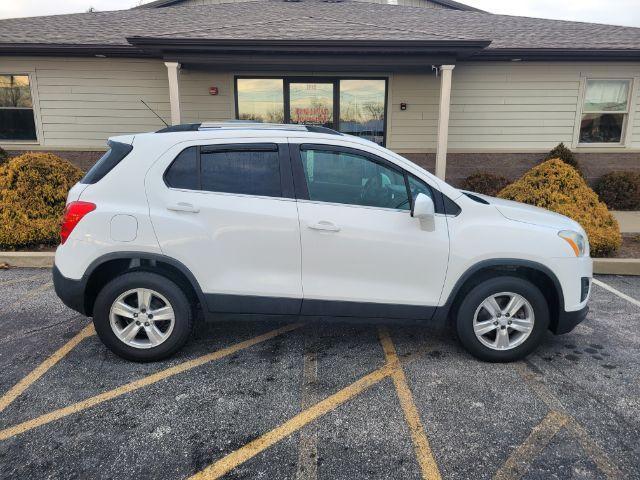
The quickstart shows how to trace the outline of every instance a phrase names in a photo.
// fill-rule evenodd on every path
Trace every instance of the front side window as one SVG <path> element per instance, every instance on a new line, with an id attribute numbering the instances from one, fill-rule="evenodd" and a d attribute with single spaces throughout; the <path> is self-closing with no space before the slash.
<path id="1" fill-rule="evenodd" d="M 164 174 L 165 183 L 171 188 L 263 196 L 278 197 L 282 196 L 279 153 L 276 144 L 243 149 L 229 148 L 222 146 L 193 146 L 182 151 L 175 159 Z"/>
<path id="2" fill-rule="evenodd" d="M 374 161 L 362 155 L 348 152 L 325 151 L 318 149 L 302 149 L 301 157 L 310 200 L 353 205 L 409 210 L 410 206 L 404 174 Z"/>
<path id="3" fill-rule="evenodd" d="M 35 123 L 29 77 L 28 75 L 0 74 L 0 139 L 5 140 L 25 140 L 32 141 L 37 140 Z"/>
<path id="4" fill-rule="evenodd" d="M 623 142 L 625 129 L 629 112 L 631 87 L 631 80 L 586 80 L 579 136 L 579 144 L 619 144 Z"/>

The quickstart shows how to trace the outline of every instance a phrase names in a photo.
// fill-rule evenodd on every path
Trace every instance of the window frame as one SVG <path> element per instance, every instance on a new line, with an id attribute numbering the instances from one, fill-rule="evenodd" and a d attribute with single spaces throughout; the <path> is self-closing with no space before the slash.
<path id="1" fill-rule="evenodd" d="M 573 143 L 573 147 L 585 149 L 590 148 L 624 148 L 628 146 L 631 137 L 635 110 L 636 110 L 634 101 L 637 97 L 638 77 L 605 77 L 597 75 L 582 75 L 580 81 L 579 103 L 576 114 Z M 626 111 L 585 111 L 585 104 L 587 92 L 588 81 L 622 81 L 629 82 L 629 85 Z M 581 128 L 583 116 L 588 114 L 614 114 L 623 115 L 623 122 L 620 142 L 612 143 L 586 143 L 580 141 Z"/>
<path id="2" fill-rule="evenodd" d="M 394 163 L 373 153 L 355 148 L 333 144 L 311 143 L 290 143 L 293 178 L 297 201 L 300 201 L 353 208 L 361 208 L 385 211 L 392 211 L 406 214 L 413 211 L 414 202 L 409 185 L 409 176 L 416 178 L 430 189 L 434 202 L 436 214 L 445 214 L 444 201 L 441 192 L 428 183 Z M 409 210 L 373 206 L 311 200 L 309 196 L 307 181 L 303 165 L 301 152 L 305 150 L 316 150 L 348 154 L 361 156 L 386 168 L 390 169 L 403 176 L 409 202 Z"/>
<path id="3" fill-rule="evenodd" d="M 162 177 L 163 183 L 168 189 L 176 191 L 193 192 L 204 194 L 229 195 L 244 197 L 271 199 L 295 199 L 295 195 L 291 170 L 291 164 L 288 144 L 284 143 L 268 142 L 257 142 L 253 141 L 245 143 L 227 143 L 213 144 L 209 143 L 188 145 L 181 149 L 174 157 L 164 170 Z M 203 153 L 220 152 L 244 152 L 251 151 L 276 152 L 279 160 L 280 188 L 280 196 L 258 195 L 241 193 L 206 190 L 202 188 L 202 158 L 203 150 L 207 151 Z M 173 165 L 184 151 L 190 148 L 196 148 L 197 182 L 198 190 L 173 187 L 167 182 L 167 174 Z"/>
<path id="4" fill-rule="evenodd" d="M 29 86 L 32 105 L 31 109 L 33 113 L 36 138 L 31 140 L 9 139 L 0 139 L 0 143 L 10 145 L 18 145 L 22 144 L 29 145 L 40 145 L 42 137 L 42 126 L 40 118 L 40 111 L 37 82 L 35 71 L 31 70 L 17 69 L 14 71 L 4 70 L 0 70 L 0 76 L 27 76 L 29 79 Z M 12 107 L 0 107 L 0 109 L 9 109 Z"/>
<path id="5" fill-rule="evenodd" d="M 381 146 L 386 146 L 388 138 L 388 111 L 390 98 L 389 83 L 389 76 L 320 76 L 272 75 L 235 75 L 233 84 L 234 96 L 235 120 L 240 120 L 238 92 L 238 79 L 283 79 L 283 97 L 284 119 L 285 124 L 290 124 L 290 99 L 289 95 L 291 83 L 334 83 L 333 99 L 334 130 L 339 131 L 340 117 L 340 80 L 377 80 L 385 82 L 384 108 L 383 135 L 383 141 Z"/>

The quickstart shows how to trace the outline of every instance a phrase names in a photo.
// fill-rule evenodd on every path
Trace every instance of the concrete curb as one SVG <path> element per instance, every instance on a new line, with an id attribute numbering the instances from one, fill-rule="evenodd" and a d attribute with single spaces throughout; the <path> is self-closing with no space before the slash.
<path id="1" fill-rule="evenodd" d="M 52 268 L 54 263 L 55 252 L 4 252 L 0 251 L 0 264 L 6 263 L 12 267 L 33 268 Z"/>
<path id="2" fill-rule="evenodd" d="M 599 274 L 633 275 L 640 275 L 640 259 L 630 259 L 608 258 L 596 258 L 594 261 L 594 273 Z"/>

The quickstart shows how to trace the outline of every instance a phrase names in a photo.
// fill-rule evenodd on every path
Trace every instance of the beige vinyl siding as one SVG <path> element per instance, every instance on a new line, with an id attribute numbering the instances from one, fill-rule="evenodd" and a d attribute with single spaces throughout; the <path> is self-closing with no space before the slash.
<path id="1" fill-rule="evenodd" d="M 640 63 L 591 63 L 498 62 L 492 63 L 459 63 L 453 71 L 451 115 L 449 133 L 449 151 L 544 151 L 561 142 L 574 147 L 574 134 L 581 100 L 580 89 L 582 77 L 621 78 L 636 78 L 636 83 L 640 82 Z M 398 75 L 393 76 L 392 91 L 393 104 L 390 109 L 392 131 L 389 146 L 399 151 L 435 151 L 439 94 L 439 80 L 433 75 Z M 631 104 L 634 111 L 627 149 L 640 148 L 640 101 L 637 87 Z M 409 105 L 403 113 L 398 106 L 403 101 Z M 620 147 L 607 147 L 608 152 L 624 150 Z"/>
<path id="2" fill-rule="evenodd" d="M 235 118 L 235 103 L 233 90 L 234 77 L 232 73 L 198 71 L 194 70 L 182 69 L 179 76 L 182 123 L 196 123 L 204 121 L 222 121 Z M 209 95 L 210 87 L 218 87 L 218 95 Z"/>
<path id="3" fill-rule="evenodd" d="M 252 0 L 184 0 L 179 4 L 180 6 L 207 5 L 212 4 L 233 3 L 249 1 Z M 397 0 L 398 5 L 432 8 L 447 8 L 437 3 L 426 0 Z M 385 4 L 389 2 L 386 0 L 356 0 L 368 3 L 374 3 Z"/>
<path id="4" fill-rule="evenodd" d="M 167 70 L 163 63 L 157 60 L 98 58 L 3 57 L 0 63 L 0 72 L 11 73 L 29 73 L 34 81 L 32 86 L 37 125 L 39 132 L 39 148 L 52 148 L 102 149 L 108 136 L 134 132 L 154 130 L 164 126 L 139 100 L 144 100 L 166 120 L 170 117 Z M 29 148 L 34 145 L 11 142 L 2 142 L 3 148 Z"/>

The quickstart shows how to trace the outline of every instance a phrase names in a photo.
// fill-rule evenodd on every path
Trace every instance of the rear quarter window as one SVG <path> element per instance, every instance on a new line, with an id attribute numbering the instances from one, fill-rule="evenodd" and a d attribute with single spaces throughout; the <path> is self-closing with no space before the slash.
<path id="1" fill-rule="evenodd" d="M 83 184 L 94 184 L 101 180 L 106 175 L 132 151 L 133 147 L 132 145 L 122 143 L 113 141 L 108 141 L 109 149 L 85 175 L 80 182 Z"/>

